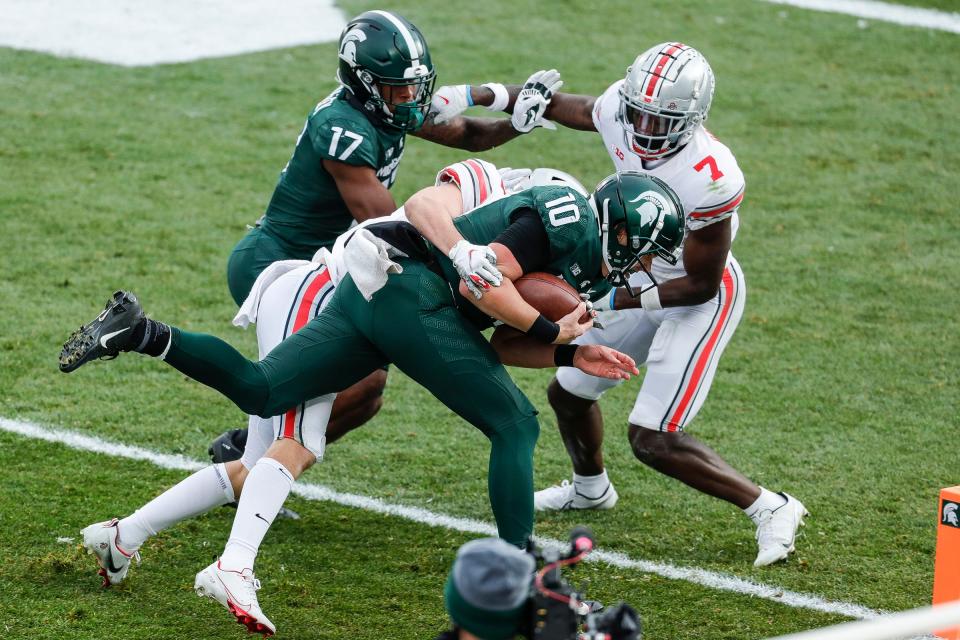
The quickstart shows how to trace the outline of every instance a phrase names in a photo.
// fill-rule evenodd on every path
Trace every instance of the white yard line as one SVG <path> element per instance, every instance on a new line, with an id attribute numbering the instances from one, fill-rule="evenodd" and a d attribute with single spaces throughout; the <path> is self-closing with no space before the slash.
<path id="1" fill-rule="evenodd" d="M 861 18 L 893 23 L 905 26 L 918 27 L 960 33 L 960 14 L 925 8 L 901 5 L 871 0 L 765 0 L 766 2 L 827 12 L 845 14 Z"/>
<path id="2" fill-rule="evenodd" d="M 631 558 L 624 553 L 599 549 L 590 555 L 589 560 L 624 569 L 631 569 L 675 580 L 680 580 L 710 588 L 773 601 L 792 607 L 862 619 L 872 619 L 883 613 L 854 603 L 827 600 L 816 595 L 790 591 L 773 585 L 753 582 L 732 575 L 691 567 L 684 567 L 656 561 Z M 194 471 L 208 464 L 178 455 L 161 453 L 70 431 L 45 427 L 22 421 L 0 418 L 0 430 L 26 437 L 61 444 L 74 449 L 127 459 L 145 461 L 165 469 Z M 329 502 L 469 534 L 496 535 L 496 529 L 490 523 L 433 512 L 425 509 L 388 503 L 378 498 L 338 492 L 325 486 L 301 482 L 294 485 L 293 492 L 306 499 Z M 556 539 L 540 538 L 541 544 L 558 547 L 569 544 Z"/>

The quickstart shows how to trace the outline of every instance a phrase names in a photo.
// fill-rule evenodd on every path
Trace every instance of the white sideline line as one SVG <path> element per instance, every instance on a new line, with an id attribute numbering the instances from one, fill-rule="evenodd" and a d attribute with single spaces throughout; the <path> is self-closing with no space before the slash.
<path id="1" fill-rule="evenodd" d="M 873 619 L 884 613 L 857 604 L 827 600 L 815 595 L 786 590 L 776 586 L 749 581 L 732 575 L 691 567 L 684 567 L 660 562 L 631 558 L 624 553 L 598 550 L 588 557 L 589 561 L 600 562 L 619 568 L 637 570 L 675 580 L 680 580 L 715 589 L 765 599 L 793 607 L 861 619 Z M 50 428 L 0 417 L 0 430 L 26 437 L 64 445 L 74 449 L 128 459 L 146 461 L 165 469 L 194 471 L 204 467 L 205 463 L 179 455 L 161 453 L 134 446 L 117 443 L 71 431 Z M 496 528 L 489 523 L 437 513 L 425 509 L 387 503 L 382 500 L 365 496 L 338 492 L 321 485 L 306 483 L 296 483 L 293 489 L 294 493 L 306 499 L 329 502 L 405 519 L 434 527 L 440 527 L 460 532 L 484 535 L 496 535 Z M 563 547 L 569 544 L 556 539 L 538 538 L 540 543 L 548 546 Z"/>
<path id="2" fill-rule="evenodd" d="M 850 15 L 862 18 L 894 23 L 905 26 L 918 27 L 960 33 L 960 14 L 932 9 L 908 6 L 870 0 L 764 0 L 773 4 L 789 5 L 800 8 Z"/>

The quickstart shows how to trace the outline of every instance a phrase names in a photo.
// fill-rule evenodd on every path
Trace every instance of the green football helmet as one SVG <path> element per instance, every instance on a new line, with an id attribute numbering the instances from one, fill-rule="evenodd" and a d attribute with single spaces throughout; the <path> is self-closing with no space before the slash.
<path id="1" fill-rule="evenodd" d="M 352 94 L 363 111 L 385 125 L 406 131 L 415 131 L 422 125 L 429 108 L 436 76 L 425 38 L 414 25 L 399 15 L 385 11 L 376 10 L 363 13 L 349 22 L 340 37 L 338 79 Z M 398 93 L 404 94 L 400 101 L 390 97 Z"/>
<path id="2" fill-rule="evenodd" d="M 677 195 L 665 182 L 651 175 L 630 171 L 625 171 L 609 176 L 598 185 L 590 200 L 599 220 L 604 263 L 608 270 L 607 280 L 615 286 L 628 286 L 629 275 L 642 265 L 640 259 L 651 253 L 673 265 L 679 260 L 684 232 L 684 216 L 683 207 Z"/>

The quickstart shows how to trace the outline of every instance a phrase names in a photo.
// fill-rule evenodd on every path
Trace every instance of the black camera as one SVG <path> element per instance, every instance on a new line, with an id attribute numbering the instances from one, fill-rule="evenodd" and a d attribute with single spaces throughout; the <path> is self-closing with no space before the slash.
<path id="1" fill-rule="evenodd" d="M 530 599 L 528 620 L 520 632 L 531 640 L 638 640 L 641 636 L 641 624 L 636 610 L 624 603 L 620 603 L 605 612 L 599 603 L 588 600 L 565 580 L 561 572 L 562 567 L 572 567 L 584 559 L 595 546 L 593 535 L 587 527 L 577 527 L 571 532 L 569 549 L 563 552 L 554 549 L 540 550 L 531 537 L 526 550 L 535 558 L 537 569 L 534 579 L 532 595 Z"/>

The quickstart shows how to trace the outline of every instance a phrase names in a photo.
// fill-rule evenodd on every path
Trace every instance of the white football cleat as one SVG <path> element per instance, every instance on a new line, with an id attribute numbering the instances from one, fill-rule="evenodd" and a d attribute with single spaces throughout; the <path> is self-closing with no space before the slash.
<path id="1" fill-rule="evenodd" d="M 260 581 L 255 578 L 252 568 L 239 571 L 223 570 L 218 560 L 197 574 L 195 581 L 194 588 L 198 596 L 214 599 L 230 611 L 236 618 L 238 622 L 246 627 L 249 632 L 261 633 L 265 638 L 276 634 L 276 627 L 263 613 L 258 603 L 256 591 L 260 589 Z"/>
<path id="2" fill-rule="evenodd" d="M 535 511 L 586 509 L 612 509 L 618 501 L 618 495 L 612 483 L 608 483 L 606 489 L 597 496 L 593 497 L 585 495 L 577 491 L 575 484 L 563 479 L 560 485 L 556 485 L 534 493 L 534 501 Z"/>
<path id="3" fill-rule="evenodd" d="M 776 509 L 761 512 L 755 536 L 759 547 L 759 551 L 754 563 L 756 567 L 766 566 L 785 559 L 796 549 L 794 543 L 798 528 L 804 524 L 803 517 L 810 515 L 801 502 L 786 493 L 778 493 L 785 498 L 786 502 Z"/>
<path id="4" fill-rule="evenodd" d="M 117 544 L 119 536 L 118 519 L 111 520 L 93 524 L 80 531 L 83 538 L 83 547 L 90 553 L 96 556 L 100 569 L 97 573 L 104 579 L 102 587 L 119 584 L 126 577 L 132 559 L 140 560 L 139 552 L 133 551 L 126 551 Z"/>

